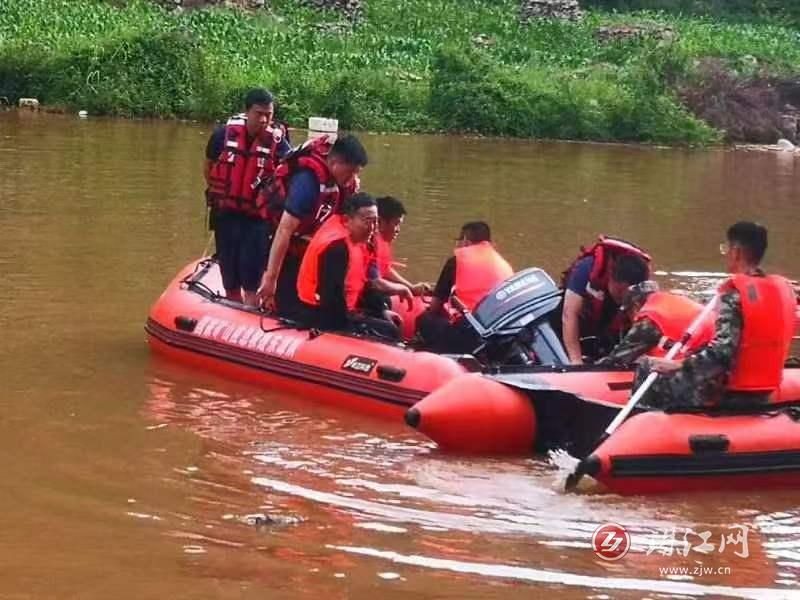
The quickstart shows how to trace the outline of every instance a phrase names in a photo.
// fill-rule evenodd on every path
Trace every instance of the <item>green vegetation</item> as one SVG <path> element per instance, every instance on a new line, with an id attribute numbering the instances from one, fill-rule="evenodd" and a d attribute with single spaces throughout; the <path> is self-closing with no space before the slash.
<path id="1" fill-rule="evenodd" d="M 739 22 L 759 20 L 773 21 L 777 18 L 788 24 L 800 25 L 800 4 L 794 0 L 582 0 L 581 5 L 589 8 L 625 12 L 640 10 L 657 10 L 680 14 L 698 16 L 708 16 L 732 22 Z"/>
<path id="2" fill-rule="evenodd" d="M 277 93 L 281 118 L 299 126 L 313 113 L 338 117 L 344 128 L 390 131 L 469 131 L 483 134 L 595 140 L 630 140 L 669 143 L 712 143 L 721 133 L 693 115 L 682 103 L 680 90 L 702 79 L 698 67 L 705 58 L 719 58 L 736 77 L 786 76 L 800 71 L 800 33 L 786 21 L 792 15 L 777 15 L 753 24 L 656 12 L 622 13 L 593 11 L 580 23 L 540 22 L 525 26 L 517 23 L 517 0 L 368 0 L 365 21 L 353 26 L 332 13 L 313 11 L 292 0 L 272 0 L 270 12 L 250 14 L 228 9 L 207 9 L 175 14 L 143 0 L 112 3 L 95 0 L 0 0 L 0 94 L 13 103 L 20 96 L 35 96 L 45 103 L 104 115 L 221 118 L 238 108 L 244 89 L 258 84 Z M 654 36 L 600 43 L 594 35 L 596 28 L 641 23 L 673 29 L 675 38 L 660 41 Z"/>

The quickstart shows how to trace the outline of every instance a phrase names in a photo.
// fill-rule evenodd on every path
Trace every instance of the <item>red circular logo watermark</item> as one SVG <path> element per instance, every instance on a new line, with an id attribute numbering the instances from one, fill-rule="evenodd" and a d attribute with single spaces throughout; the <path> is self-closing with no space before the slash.
<path id="1" fill-rule="evenodd" d="M 596 555 L 600 558 L 607 561 L 615 561 L 624 557 L 629 550 L 631 545 L 630 536 L 626 528 L 621 525 L 614 523 L 606 523 L 597 527 L 592 536 L 592 547 Z"/>

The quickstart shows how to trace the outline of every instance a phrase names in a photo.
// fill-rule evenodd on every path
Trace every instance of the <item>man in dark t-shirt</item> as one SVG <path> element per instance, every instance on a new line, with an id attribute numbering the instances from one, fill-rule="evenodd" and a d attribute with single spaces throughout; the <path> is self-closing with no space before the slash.
<path id="1" fill-rule="evenodd" d="M 619 338 L 620 331 L 616 332 L 617 338 L 612 340 L 612 324 L 620 318 L 619 307 L 625 292 L 629 286 L 638 284 L 648 278 L 648 267 L 644 260 L 636 256 L 624 255 L 615 259 L 609 279 L 608 289 L 602 300 L 602 309 L 598 318 L 593 312 L 593 299 L 589 290 L 590 275 L 595 265 L 595 259 L 592 255 L 580 259 L 572 269 L 566 283 L 564 297 L 562 315 L 562 334 L 566 351 L 573 364 L 583 364 L 583 350 L 580 343 L 581 338 L 596 337 L 599 354 L 611 349 Z"/>
<path id="2" fill-rule="evenodd" d="M 491 234 L 489 226 L 481 220 L 464 224 L 461 230 L 454 255 L 445 262 L 433 291 L 431 303 L 428 308 L 417 320 L 417 331 L 426 348 L 436 352 L 447 353 L 471 353 L 480 343 L 480 338 L 465 318 L 459 318 L 453 323 L 444 306 L 456 292 L 459 298 L 468 310 L 473 310 L 484 296 L 498 283 L 513 274 L 512 268 L 491 245 Z M 471 252 L 475 250 L 488 252 L 489 260 L 470 261 L 464 258 L 464 252 Z"/>

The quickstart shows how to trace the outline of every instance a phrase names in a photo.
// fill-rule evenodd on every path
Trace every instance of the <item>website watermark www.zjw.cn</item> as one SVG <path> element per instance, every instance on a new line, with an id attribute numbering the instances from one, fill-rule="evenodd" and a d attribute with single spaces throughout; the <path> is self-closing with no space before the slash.
<path id="1" fill-rule="evenodd" d="M 661 577 L 689 576 L 694 577 L 712 576 L 731 575 L 731 567 L 705 567 L 700 565 L 691 567 L 659 567 L 658 572 Z"/>

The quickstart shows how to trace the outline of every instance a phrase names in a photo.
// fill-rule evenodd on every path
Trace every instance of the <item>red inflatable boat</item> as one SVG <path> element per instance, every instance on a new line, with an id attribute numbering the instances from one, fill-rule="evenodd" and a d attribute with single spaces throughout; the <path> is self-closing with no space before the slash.
<path id="1" fill-rule="evenodd" d="M 618 411 L 629 400 L 634 373 L 629 370 L 602 370 L 597 368 L 564 366 L 560 367 L 530 367 L 523 371 L 488 374 L 467 374 L 451 381 L 431 393 L 407 412 L 405 422 L 432 439 L 444 451 L 466 454 L 491 455 L 521 455 L 562 448 L 579 457 L 589 452 Z M 773 406 L 788 407 L 800 404 L 800 368 L 786 368 L 781 388 L 774 395 Z"/>
<path id="2" fill-rule="evenodd" d="M 560 343 L 551 329 L 542 324 L 537 335 L 520 344 L 516 337 L 533 316 L 551 312 L 560 302 L 560 294 L 552 279 L 539 269 L 524 270 L 499 286 L 477 307 L 476 315 L 491 326 L 477 355 L 447 356 L 413 350 L 403 344 L 381 341 L 371 337 L 309 330 L 223 298 L 218 264 L 213 259 L 204 259 L 190 264 L 178 274 L 152 308 L 146 326 L 149 342 L 154 351 L 184 362 L 246 381 L 299 393 L 317 400 L 345 406 L 364 412 L 401 418 L 408 408 L 452 379 L 469 371 L 481 370 L 499 364 L 528 364 L 535 360 L 548 363 L 565 358 Z M 410 310 L 396 302 L 394 308 L 405 320 L 404 335 L 409 336 L 414 330 L 408 326 L 425 307 L 418 298 Z M 527 289 L 532 293 L 520 296 Z"/>
<path id="3" fill-rule="evenodd" d="M 522 271 L 494 289 L 467 317 L 484 341 L 472 357 L 449 357 L 411 350 L 402 344 L 381 342 L 376 338 L 308 330 L 222 298 L 218 264 L 208 259 L 189 264 L 173 281 L 152 308 L 146 327 L 152 350 L 175 359 L 242 380 L 298 393 L 310 398 L 374 414 L 397 417 L 406 413 L 406 421 L 448 451 L 485 454 L 528 454 L 562 447 L 578 457 L 589 455 L 604 429 L 629 397 L 633 375 L 631 371 L 566 366 L 567 356 L 549 321 L 560 304 L 560 292 L 550 277 L 538 268 Z M 800 432 L 788 415 L 722 417 L 644 414 L 632 417 L 591 458 L 597 478 L 621 493 L 707 488 L 714 484 L 740 486 L 792 483 L 800 467 Z M 800 368 L 788 368 L 774 402 L 784 408 L 800 402 Z"/>
<path id="4" fill-rule="evenodd" d="M 641 413 L 630 418 L 596 450 L 587 459 L 586 473 L 604 484 L 613 492 L 625 495 L 718 489 L 799 488 L 800 481 L 800 413 L 790 410 L 754 415 L 717 416 L 655 412 Z"/>
<path id="5" fill-rule="evenodd" d="M 145 328 L 153 351 L 179 361 L 241 380 L 301 394 L 314 400 L 341 405 L 360 411 L 399 419 L 408 408 L 433 390 L 467 370 L 454 359 L 426 352 L 413 351 L 400 344 L 383 342 L 371 337 L 310 331 L 276 319 L 220 297 L 222 289 L 218 265 L 212 260 L 206 259 L 192 263 L 179 273 L 151 309 Z"/>
<path id="6" fill-rule="evenodd" d="M 770 412 L 744 415 L 670 414 L 659 412 L 639 412 L 631 417 L 595 451 L 595 446 L 609 423 L 629 398 L 633 375 L 632 371 L 600 371 L 585 367 L 537 368 L 520 373 L 462 375 L 432 393 L 406 412 L 406 422 L 433 440 L 443 451 L 487 455 L 541 453 L 561 447 L 580 459 L 590 453 L 587 472 L 616 493 L 631 494 L 724 488 L 792 487 L 800 484 L 800 410 L 800 368 L 785 368 L 783 384 L 774 397 Z"/>

